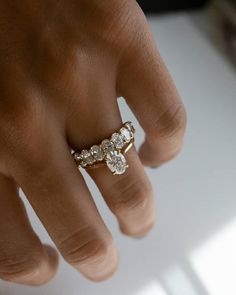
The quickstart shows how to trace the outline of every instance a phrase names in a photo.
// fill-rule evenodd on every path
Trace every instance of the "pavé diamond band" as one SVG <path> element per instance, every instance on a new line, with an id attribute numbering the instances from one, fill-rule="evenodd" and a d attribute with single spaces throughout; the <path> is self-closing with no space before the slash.
<path id="1" fill-rule="evenodd" d="M 124 123 L 119 131 L 112 134 L 110 138 L 104 140 L 98 145 L 93 145 L 89 150 L 75 151 L 73 154 L 74 159 L 78 167 L 81 167 L 85 169 L 92 169 L 100 167 L 106 165 L 112 173 L 114 175 L 119 175 L 124 173 L 128 167 L 125 155 L 134 143 L 135 129 L 131 122 Z"/>

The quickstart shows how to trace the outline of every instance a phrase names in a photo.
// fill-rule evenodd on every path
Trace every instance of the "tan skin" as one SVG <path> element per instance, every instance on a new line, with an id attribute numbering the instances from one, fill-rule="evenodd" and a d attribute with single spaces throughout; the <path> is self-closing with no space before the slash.
<path id="1" fill-rule="evenodd" d="M 33 208 L 39 217 L 60 253 L 66 261 L 91 280 L 98 281 L 108 278 L 116 270 L 118 261 L 116 246 L 94 203 L 93 198 L 70 154 L 70 148 L 77 149 L 87 148 L 109 136 L 121 126 L 122 122 L 116 98 L 123 95 L 147 135 L 145 140 L 138 153 L 133 147 L 127 154 L 129 168 L 123 176 L 113 176 L 106 167 L 89 171 L 90 175 L 95 182 L 111 211 L 115 214 L 122 232 L 133 237 L 145 236 L 155 223 L 154 200 L 150 183 L 142 166 L 156 167 L 174 157 L 181 148 L 186 124 L 186 114 L 175 87 L 161 59 L 143 13 L 134 0 L 16 0 L 14 1 L 0 1 L 0 94 L 0 279 L 30 285 L 39 285 L 48 282 L 55 274 L 58 262 L 58 255 L 56 250 L 42 244 L 32 229 L 18 194 L 18 187 L 22 188 Z"/>

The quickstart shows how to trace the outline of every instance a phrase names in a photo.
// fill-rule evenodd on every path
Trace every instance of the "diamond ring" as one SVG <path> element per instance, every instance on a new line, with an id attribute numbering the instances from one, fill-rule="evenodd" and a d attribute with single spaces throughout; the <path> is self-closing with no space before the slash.
<path id="1" fill-rule="evenodd" d="M 120 175 L 124 173 L 128 167 L 125 155 L 132 146 L 133 146 L 134 142 L 135 129 L 131 122 L 125 122 L 122 126 L 118 132 L 113 133 L 109 139 L 105 139 L 98 145 L 93 145 L 89 150 L 85 149 L 81 151 L 76 151 L 72 154 L 78 168 L 91 169 L 97 168 L 103 166 L 107 166 L 113 175 Z"/>

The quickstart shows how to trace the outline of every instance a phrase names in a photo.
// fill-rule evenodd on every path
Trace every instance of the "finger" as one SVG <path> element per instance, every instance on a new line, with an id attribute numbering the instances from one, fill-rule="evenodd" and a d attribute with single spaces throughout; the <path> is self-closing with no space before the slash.
<path id="1" fill-rule="evenodd" d="M 40 285 L 49 281 L 55 274 L 58 263 L 58 255 L 54 249 L 46 245 L 42 245 L 35 233 L 33 231 L 28 220 L 24 206 L 19 197 L 16 186 L 12 180 L 2 175 L 0 175 L 0 246 L 0 278 L 9 281 L 21 284 L 34 285 Z"/>
<path id="2" fill-rule="evenodd" d="M 143 165 L 141 163 L 136 151 L 133 147 L 126 155 L 126 159 L 129 166 L 125 174 L 117 176 L 112 175 L 106 166 L 99 169 L 89 170 L 89 173 L 97 185 L 110 209 L 117 217 L 121 231 L 125 234 L 135 237 L 141 237 L 145 235 L 154 227 L 155 221 L 155 207 L 152 189 L 151 185 L 144 171 Z"/>
<path id="3" fill-rule="evenodd" d="M 102 280 L 110 276 L 115 270 L 117 266 L 117 254 L 112 237 L 102 220 L 94 203 L 82 176 L 78 171 L 70 153 L 66 142 L 62 135 L 54 129 L 52 133 L 49 127 L 46 136 L 51 139 L 45 146 L 46 139 L 44 138 L 35 143 L 34 147 L 27 151 L 26 156 L 22 163 L 18 163 L 21 168 L 17 169 L 16 174 L 17 180 L 24 191 L 31 204 L 58 248 L 65 260 L 87 277 L 96 281 Z M 34 149 L 40 150 L 40 154 L 34 152 Z"/>
<path id="4" fill-rule="evenodd" d="M 129 52 L 125 52 L 119 67 L 118 76 L 118 81 L 117 85 L 119 94 L 125 97 L 127 102 L 142 126 L 146 134 L 146 139 L 140 150 L 140 157 L 143 163 L 148 166 L 157 166 L 169 160 L 175 156 L 181 148 L 186 124 L 186 113 L 173 81 L 170 76 L 156 48 L 155 42 L 150 32 L 143 14 L 140 12 L 137 20 L 140 30 L 137 31 L 132 43 L 129 48 Z"/>
<path id="5" fill-rule="evenodd" d="M 87 170 L 95 182 L 102 194 L 109 207 L 118 219 L 122 231 L 131 236 L 143 236 L 153 227 L 155 220 L 155 208 L 151 185 L 144 171 L 144 169 L 134 148 L 125 155 L 129 166 L 124 175 L 115 176 L 109 171 L 107 167 L 102 167 L 98 169 Z M 81 126 L 79 116 L 75 116 L 70 125 L 69 136 L 72 147 L 82 149 L 94 144 L 98 144 L 104 139 L 110 137 L 112 133 L 119 130 L 122 124 L 116 98 L 114 93 L 108 91 L 103 96 L 98 98 L 95 111 L 92 116 L 87 116 L 91 123 L 82 125 L 85 129 L 76 127 Z M 81 136 L 89 144 L 82 146 L 80 140 Z M 110 87 L 103 87 L 107 91 Z"/>

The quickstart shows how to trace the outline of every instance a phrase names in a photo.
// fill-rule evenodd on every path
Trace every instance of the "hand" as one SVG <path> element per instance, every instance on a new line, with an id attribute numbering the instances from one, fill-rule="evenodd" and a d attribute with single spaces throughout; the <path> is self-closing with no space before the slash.
<path id="1" fill-rule="evenodd" d="M 106 167 L 89 171 L 107 204 L 118 220 L 121 231 L 125 234 L 136 237 L 145 235 L 153 226 L 155 217 L 154 202 L 151 185 L 144 171 L 143 165 L 155 167 L 174 157 L 181 147 L 186 123 L 185 110 L 174 85 L 157 50 L 144 15 L 135 0 L 112 0 L 106 1 L 88 0 L 15 0 L 13 5 L 11 1 L 0 1 L 0 64 L 1 68 L 0 83 L 0 239 L 0 275 L 2 279 L 18 283 L 33 285 L 43 284 L 51 279 L 56 271 L 58 258 L 55 250 L 41 243 L 31 227 L 24 208 L 18 194 L 18 186 L 22 189 L 63 257 L 68 262 L 88 278 L 97 281 L 107 278 L 114 272 L 117 266 L 117 251 L 110 232 L 102 220 L 81 174 L 77 169 L 70 152 L 70 148 L 77 150 L 90 146 L 109 136 L 121 126 L 122 122 L 116 98 L 123 95 L 147 135 L 138 155 L 134 147 L 126 154 L 129 168 L 124 175 L 114 177 Z"/>

